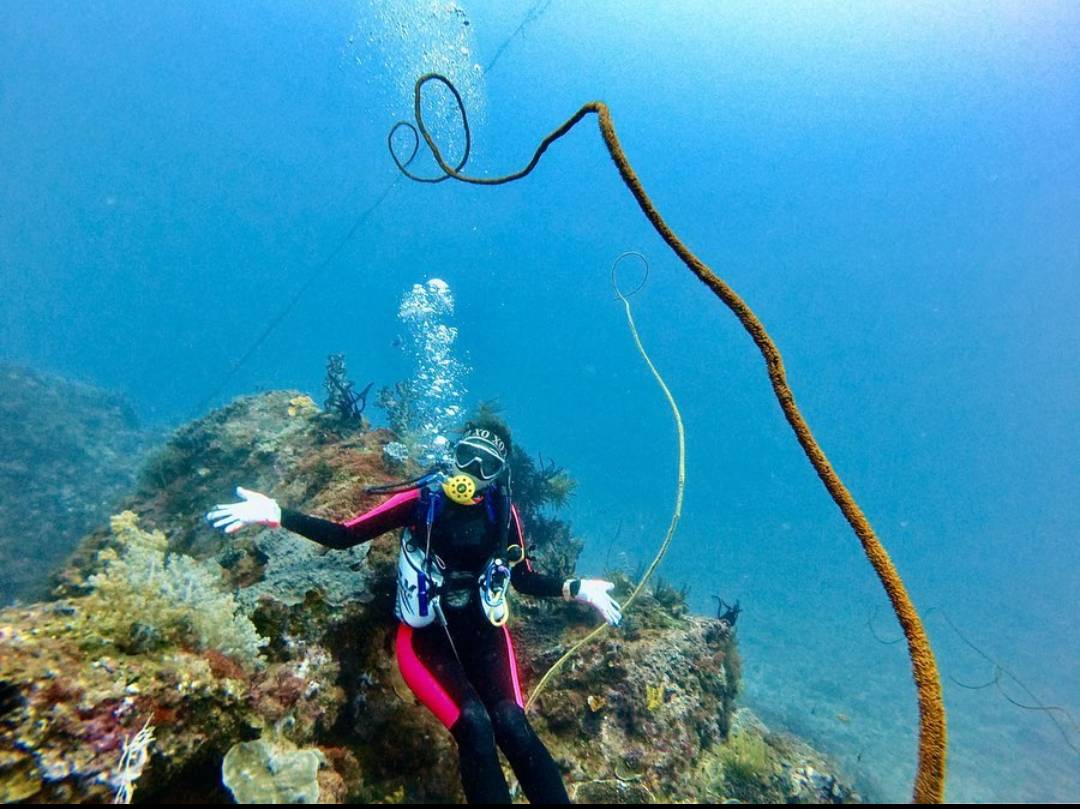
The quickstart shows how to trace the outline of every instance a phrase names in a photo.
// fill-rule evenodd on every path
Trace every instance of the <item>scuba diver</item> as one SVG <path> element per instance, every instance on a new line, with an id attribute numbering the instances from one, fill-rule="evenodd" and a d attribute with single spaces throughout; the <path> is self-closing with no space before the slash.
<path id="1" fill-rule="evenodd" d="M 511 497 L 509 463 L 511 440 L 508 428 L 495 418 L 470 422 L 454 447 L 451 462 L 409 482 L 367 490 L 393 495 L 380 505 L 342 524 L 283 509 L 268 496 L 237 487 L 242 502 L 217 506 L 206 518 L 229 534 L 251 524 L 285 528 L 333 549 L 349 548 L 401 527 L 395 614 L 399 622 L 395 644 L 399 668 L 410 689 L 448 729 L 458 745 L 460 773 L 466 798 L 471 803 L 510 803 L 511 797 L 497 756 L 496 745 L 504 752 L 530 803 L 569 803 L 569 798 L 555 762 L 526 718 L 512 641 L 507 629 L 509 585 L 531 596 L 558 597 L 591 605 L 613 626 L 621 620 L 620 606 L 609 594 L 615 585 L 598 579 L 559 579 L 534 570 L 526 554 L 524 531 Z"/>

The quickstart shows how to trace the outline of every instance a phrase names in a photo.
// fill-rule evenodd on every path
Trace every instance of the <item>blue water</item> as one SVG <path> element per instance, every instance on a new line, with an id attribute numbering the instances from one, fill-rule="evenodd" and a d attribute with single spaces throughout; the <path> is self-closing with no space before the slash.
<path id="1" fill-rule="evenodd" d="M 666 251 L 620 183 L 591 120 L 555 146 L 528 180 L 497 189 L 401 182 L 384 146 L 389 126 L 410 113 L 414 75 L 433 66 L 457 72 L 474 115 L 472 174 L 502 174 L 523 165 L 540 137 L 592 98 L 608 102 L 627 154 L 668 223 L 757 311 L 782 351 L 796 397 L 816 436 L 886 543 L 920 608 L 940 607 L 972 642 L 1021 678 L 1044 701 L 1080 714 L 1080 639 L 1075 620 L 1080 579 L 1080 430 L 1080 7 L 1073 3 L 815 5 L 597 2 L 405 3 L 6 3 L 0 14 L 0 356 L 125 391 L 151 424 L 189 419 L 267 324 L 325 262 L 311 288 L 213 401 L 266 388 L 301 387 L 319 398 L 326 354 L 344 352 L 357 383 L 389 384 L 405 375 L 396 305 L 413 283 L 440 276 L 453 287 L 472 400 L 498 398 L 522 443 L 565 465 L 580 482 L 570 515 L 587 546 L 579 569 L 597 576 L 607 562 L 645 560 L 663 535 L 674 496 L 675 434 L 666 405 L 638 357 L 607 281 L 611 260 L 625 249 L 643 250 L 653 265 L 648 285 L 634 300 L 641 335 L 681 405 L 689 438 L 685 515 L 662 574 L 690 587 L 695 610 L 712 610 L 712 594 L 741 599 L 747 699 L 769 722 L 796 730 L 836 757 L 868 796 L 907 799 L 914 767 L 915 698 L 902 645 L 881 645 L 898 632 L 858 544 L 806 462 L 772 396 L 759 354 L 733 317 Z M 932 612 L 926 619 L 943 670 L 950 721 L 950 800 L 1066 800 L 1080 798 L 1080 759 L 1046 715 L 1011 706 L 996 689 L 963 690 L 993 679 L 994 669 Z M 432 93 L 432 119 L 452 129 L 445 97 Z M 384 191 L 387 195 L 339 250 L 343 237 Z"/>

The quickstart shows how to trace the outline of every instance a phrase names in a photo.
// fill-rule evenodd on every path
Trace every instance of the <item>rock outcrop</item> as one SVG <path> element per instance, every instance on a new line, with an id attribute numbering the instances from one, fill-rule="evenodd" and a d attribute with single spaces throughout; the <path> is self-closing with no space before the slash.
<path id="1" fill-rule="evenodd" d="M 156 436 L 140 427 L 131 407 L 118 395 L 88 385 L 19 366 L 0 364 L 0 605 L 43 598 L 48 594 L 48 574 L 64 561 L 87 531 L 105 523 L 116 503 L 131 490 L 144 453 Z"/>
<path id="2" fill-rule="evenodd" d="M 362 489 L 394 478 L 382 449 L 395 437 L 385 430 L 351 432 L 293 392 L 276 392 L 241 399 L 180 429 L 145 469 L 118 523 L 90 534 L 70 562 L 54 601 L 0 611 L 0 801 L 107 801 L 127 784 L 137 801 L 218 801 L 255 794 L 340 801 L 460 801 L 461 796 L 454 743 L 436 719 L 417 703 L 398 673 L 392 651 L 396 542 L 386 537 L 351 552 L 327 552 L 279 529 L 251 530 L 227 537 L 209 528 L 202 515 L 216 503 L 231 500 L 235 484 L 266 492 L 289 506 L 329 519 L 342 519 L 379 502 Z M 657 587 L 637 601 L 622 627 L 581 650 L 538 699 L 531 719 L 563 770 L 571 795 L 579 801 L 775 801 L 840 802 L 854 797 L 820 756 L 796 740 L 769 731 L 745 709 L 737 709 L 739 661 L 736 632 L 720 621 L 690 616 L 671 588 Z M 525 692 L 595 619 L 584 606 L 516 597 L 511 625 Z M 174 597 L 176 609 L 121 610 L 103 596 L 132 576 L 148 605 L 175 585 L 153 577 L 185 574 L 207 591 L 203 598 Z M 543 558 L 573 560 L 579 546 L 566 525 L 552 516 L 529 537 Z M 144 762 L 131 754 L 141 728 L 153 729 Z M 199 611 L 212 604 L 223 630 Z M 631 583 L 625 575 L 614 574 L 623 594 Z"/>

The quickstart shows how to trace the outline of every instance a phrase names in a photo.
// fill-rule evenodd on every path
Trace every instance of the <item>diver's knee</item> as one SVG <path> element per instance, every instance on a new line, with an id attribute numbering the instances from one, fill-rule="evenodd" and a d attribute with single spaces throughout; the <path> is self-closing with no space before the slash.
<path id="1" fill-rule="evenodd" d="M 477 700 L 472 700 L 465 703 L 462 707 L 458 718 L 451 729 L 451 733 L 459 744 L 467 743 L 474 744 L 480 741 L 493 739 L 493 724 L 492 720 L 483 704 Z"/>
<path id="2" fill-rule="evenodd" d="M 493 706 L 490 715 L 494 728 L 495 735 L 501 745 L 523 741 L 532 736 L 533 732 L 523 709 L 515 701 L 503 700 Z"/>

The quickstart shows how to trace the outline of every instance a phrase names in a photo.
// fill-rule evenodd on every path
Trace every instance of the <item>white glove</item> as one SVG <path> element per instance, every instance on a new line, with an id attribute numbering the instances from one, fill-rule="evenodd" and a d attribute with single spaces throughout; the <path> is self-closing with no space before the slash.
<path id="1" fill-rule="evenodd" d="M 227 533 L 233 533 L 249 525 L 258 524 L 274 528 L 280 527 L 281 515 L 281 508 L 275 500 L 260 493 L 237 486 L 236 493 L 244 501 L 231 504 L 218 504 L 215 509 L 207 513 L 206 518 L 217 528 L 222 528 Z"/>
<path id="2" fill-rule="evenodd" d="M 611 626 L 617 626 L 621 620 L 621 607 L 608 593 L 615 587 L 614 583 L 602 580 L 592 579 L 580 579 L 580 585 L 575 600 L 589 605 L 595 608 Z"/>

